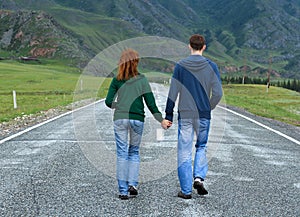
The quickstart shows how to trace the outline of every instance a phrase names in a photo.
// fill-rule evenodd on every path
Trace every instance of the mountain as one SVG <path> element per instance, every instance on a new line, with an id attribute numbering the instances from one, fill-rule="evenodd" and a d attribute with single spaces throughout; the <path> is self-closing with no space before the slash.
<path id="1" fill-rule="evenodd" d="M 74 37 L 74 34 L 62 26 L 52 17 L 42 11 L 19 11 L 15 12 L 5 11 L 0 11 L 1 22 L 0 32 L 2 32 L 2 36 L 0 41 L 2 49 L 9 51 L 13 51 L 12 54 L 15 55 L 39 57 L 41 56 L 50 58 L 52 57 L 72 59 L 81 59 L 93 55 L 89 53 L 89 49 L 84 47 L 81 41 Z"/>
<path id="2" fill-rule="evenodd" d="M 208 43 L 207 55 L 219 64 L 223 72 L 239 70 L 241 67 L 249 69 L 249 72 L 257 72 L 263 75 L 270 66 L 276 76 L 300 78 L 300 4 L 299 0 L 267 0 L 263 1 L 253 0 L 127 0 L 83 0 L 79 1 L 67 0 L 0 0 L 0 7 L 3 11 L 0 20 L 0 44 L 2 51 L 17 50 L 21 52 L 28 52 L 28 42 L 15 42 L 15 38 L 21 28 L 24 33 L 29 27 L 12 28 L 15 18 L 8 19 L 6 13 L 16 14 L 35 12 L 49 18 L 56 27 L 56 35 L 49 37 L 58 41 L 56 44 L 57 48 L 64 46 L 63 50 L 67 51 L 69 47 L 76 48 L 72 53 L 83 52 L 76 54 L 81 59 L 80 54 L 87 59 L 109 46 L 120 41 L 138 36 L 155 35 L 169 37 L 187 43 L 189 36 L 194 33 L 204 34 Z M 50 30 L 46 35 L 42 32 L 31 30 L 32 36 L 36 34 L 44 35 L 47 39 Z M 71 57 L 63 53 L 56 51 L 53 57 L 60 56 Z M 11 43 L 7 42 L 8 30 L 12 37 Z M 41 24 L 36 30 L 42 28 L 43 24 Z M 36 20 L 35 14 L 31 20 Z M 69 42 L 64 44 L 64 39 Z"/>

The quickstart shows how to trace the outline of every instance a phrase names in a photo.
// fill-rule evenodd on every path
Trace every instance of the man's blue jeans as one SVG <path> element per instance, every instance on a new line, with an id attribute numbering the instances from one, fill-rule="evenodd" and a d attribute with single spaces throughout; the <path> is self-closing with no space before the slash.
<path id="1" fill-rule="evenodd" d="M 122 119 L 114 121 L 114 130 L 116 143 L 117 163 L 117 177 L 120 195 L 128 195 L 128 186 L 137 186 L 138 182 L 140 161 L 139 151 L 143 130 L 144 126 L 144 122 L 137 120 Z"/>
<path id="2" fill-rule="evenodd" d="M 197 119 L 179 119 L 178 123 L 178 175 L 182 193 L 187 194 L 191 194 L 192 190 L 193 178 L 199 177 L 204 180 L 206 176 L 208 169 L 208 164 L 206 156 L 206 145 L 208 140 L 208 136 L 210 124 L 210 119 L 202 118 Z M 192 165 L 192 148 L 194 136 L 194 133 L 196 133 L 196 142 L 195 147 L 196 149 L 194 161 L 194 171 Z"/>

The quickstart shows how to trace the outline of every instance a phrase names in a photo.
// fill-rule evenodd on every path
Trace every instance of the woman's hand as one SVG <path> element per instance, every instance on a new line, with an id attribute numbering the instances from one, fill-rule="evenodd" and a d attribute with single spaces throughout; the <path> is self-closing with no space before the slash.
<path id="1" fill-rule="evenodd" d="M 168 120 L 164 119 L 161 123 L 162 128 L 166 130 L 167 129 L 172 126 L 172 122 Z"/>

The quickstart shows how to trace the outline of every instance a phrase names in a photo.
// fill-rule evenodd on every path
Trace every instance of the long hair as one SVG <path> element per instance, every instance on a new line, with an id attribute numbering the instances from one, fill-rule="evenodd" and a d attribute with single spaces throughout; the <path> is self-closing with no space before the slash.
<path id="1" fill-rule="evenodd" d="M 123 51 L 120 58 L 118 72 L 117 76 L 117 80 L 128 80 L 138 74 L 138 72 L 137 68 L 139 60 L 139 56 L 138 52 L 132 49 L 127 49 Z"/>

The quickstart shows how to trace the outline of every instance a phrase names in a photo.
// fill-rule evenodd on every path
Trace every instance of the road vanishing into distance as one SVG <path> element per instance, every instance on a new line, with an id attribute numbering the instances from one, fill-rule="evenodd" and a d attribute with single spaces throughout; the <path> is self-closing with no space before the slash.
<path id="1" fill-rule="evenodd" d="M 112 120 L 113 111 L 107 108 L 102 100 L 56 118 L 0 141 L 0 167 L 1 173 L 0 196 L 0 216 L 146 216 L 244 216 L 300 216 L 300 133 L 299 128 L 260 118 L 244 112 L 242 116 L 222 106 L 214 109 L 207 153 L 209 158 L 209 171 L 205 184 L 209 192 L 208 196 L 199 196 L 194 190 L 191 200 L 185 200 L 177 197 L 179 186 L 176 163 L 177 120 L 169 130 L 162 130 L 147 109 L 143 139 L 141 146 L 141 161 L 139 195 L 126 201 L 121 201 L 118 197 L 117 183 L 115 177 L 115 147 Z M 161 85 L 152 84 L 158 106 L 163 112 L 168 88 Z"/>

